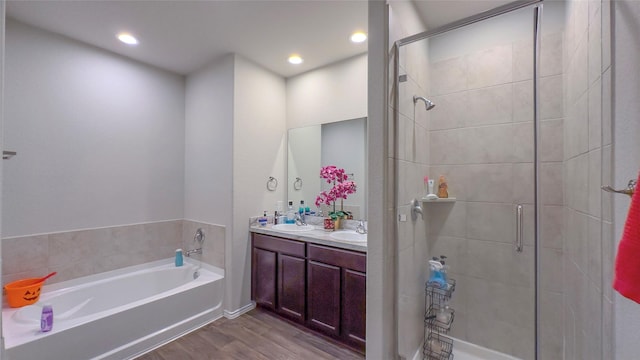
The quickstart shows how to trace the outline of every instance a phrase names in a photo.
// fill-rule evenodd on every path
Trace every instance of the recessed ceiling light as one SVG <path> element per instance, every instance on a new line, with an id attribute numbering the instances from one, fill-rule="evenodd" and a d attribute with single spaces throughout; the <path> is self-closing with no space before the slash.
<path id="1" fill-rule="evenodd" d="M 350 38 L 352 42 L 356 43 L 360 43 L 365 41 L 367 39 L 367 35 L 363 32 L 360 31 L 353 33 Z"/>
<path id="2" fill-rule="evenodd" d="M 136 45 L 138 44 L 138 40 L 135 37 L 128 33 L 121 33 L 117 35 L 117 38 L 122 42 L 129 45 Z"/>
<path id="3" fill-rule="evenodd" d="M 298 55 L 297 54 L 293 54 L 288 58 L 288 62 L 295 65 L 303 63 L 303 59 Z"/>

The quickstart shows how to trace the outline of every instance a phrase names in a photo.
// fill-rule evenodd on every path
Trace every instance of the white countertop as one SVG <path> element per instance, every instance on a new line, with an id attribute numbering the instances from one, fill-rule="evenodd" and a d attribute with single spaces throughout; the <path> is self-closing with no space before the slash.
<path id="1" fill-rule="evenodd" d="M 367 243 L 365 242 L 344 241 L 335 239 L 330 236 L 331 232 L 325 230 L 320 226 L 315 226 L 314 230 L 299 232 L 295 232 L 281 231 L 272 229 L 273 225 L 269 224 L 264 227 L 257 225 L 250 225 L 250 232 L 279 237 L 289 239 L 324 245 L 345 249 L 363 252 L 367 253 Z"/>

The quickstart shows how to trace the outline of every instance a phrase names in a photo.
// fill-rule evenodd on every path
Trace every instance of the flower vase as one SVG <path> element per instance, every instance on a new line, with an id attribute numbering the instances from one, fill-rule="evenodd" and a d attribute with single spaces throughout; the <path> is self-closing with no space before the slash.
<path id="1" fill-rule="evenodd" d="M 340 230 L 342 225 L 342 219 L 341 217 L 337 217 L 334 221 L 334 229 L 336 230 Z"/>
<path id="2" fill-rule="evenodd" d="M 334 231 L 335 229 L 335 224 L 332 218 L 331 217 L 327 217 L 325 218 L 324 219 L 324 227 L 325 231 Z"/>

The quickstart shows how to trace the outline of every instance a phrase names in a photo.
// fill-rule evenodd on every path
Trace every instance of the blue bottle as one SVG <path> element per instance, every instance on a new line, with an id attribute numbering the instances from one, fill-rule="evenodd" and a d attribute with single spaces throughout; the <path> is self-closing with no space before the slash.
<path id="1" fill-rule="evenodd" d="M 300 206 L 298 211 L 300 218 L 303 223 L 305 222 L 305 207 L 304 200 L 301 200 L 300 202 Z"/>
<path id="2" fill-rule="evenodd" d="M 443 265 L 437 260 L 429 260 L 430 270 L 430 275 L 426 285 L 430 286 L 434 286 L 432 287 L 447 289 L 447 282 L 445 276 L 447 276 L 443 272 Z"/>
<path id="3" fill-rule="evenodd" d="M 53 326 L 53 310 L 51 305 L 46 303 L 43 307 L 41 317 L 41 331 L 44 332 L 48 332 L 52 330 Z"/>
<path id="4" fill-rule="evenodd" d="M 183 266 L 183 253 L 182 249 L 177 249 L 175 255 L 175 266 L 178 267 Z"/>

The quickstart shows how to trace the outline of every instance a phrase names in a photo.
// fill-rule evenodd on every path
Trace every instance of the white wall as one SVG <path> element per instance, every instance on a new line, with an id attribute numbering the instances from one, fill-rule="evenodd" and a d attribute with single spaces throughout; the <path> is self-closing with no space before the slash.
<path id="1" fill-rule="evenodd" d="M 389 66 L 389 6 L 383 1 L 369 1 L 368 14 L 369 48 L 367 82 L 367 112 L 368 116 L 367 133 L 367 173 L 368 183 L 367 204 L 368 224 L 367 275 L 366 300 L 367 304 L 366 325 L 367 340 L 366 345 L 367 356 L 372 359 L 393 359 L 397 357 L 397 312 L 395 306 L 394 257 L 395 243 L 384 239 L 394 239 L 394 230 L 395 212 L 388 207 L 388 191 L 393 191 L 388 166 L 389 162 L 387 157 L 389 153 L 388 140 L 388 98 L 389 90 L 387 86 Z"/>
<path id="2" fill-rule="evenodd" d="M 249 217 L 262 214 L 263 210 L 274 211 L 276 201 L 284 199 L 286 195 L 286 112 L 285 105 L 286 101 L 285 80 L 238 55 L 234 55 L 235 62 L 234 75 L 234 95 L 233 164 L 233 242 L 226 247 L 227 291 L 228 309 L 234 310 L 250 303 L 251 266 L 248 221 Z M 279 183 L 276 191 L 267 191 L 266 184 L 269 176 L 275 177 Z"/>
<path id="3" fill-rule="evenodd" d="M 367 117 L 367 55 L 363 54 L 296 76 L 286 79 L 286 118 L 287 128 L 294 128 L 363 117 Z"/>
<path id="4" fill-rule="evenodd" d="M 230 228 L 232 216 L 232 183 L 233 159 L 232 155 L 233 143 L 233 115 L 234 59 L 231 54 L 211 63 L 202 69 L 187 76 L 186 87 L 185 162 L 184 217 L 191 220 L 224 225 Z M 231 234 L 228 230 L 226 236 L 230 239 Z"/>
<path id="5" fill-rule="evenodd" d="M 640 17 L 640 2 L 634 1 L 615 1 L 612 14 L 615 25 L 613 64 L 615 70 L 613 82 L 614 90 L 614 140 L 613 187 L 622 188 L 627 184 L 628 180 L 637 177 L 640 166 L 640 122 L 637 117 L 640 112 L 640 104 L 637 99 L 640 95 L 640 73 L 637 68 L 640 61 L 640 44 L 638 40 Z M 640 343 L 637 338 L 640 331 L 640 305 L 617 294 L 614 299 L 615 327 L 615 359 L 623 360 L 637 358 L 640 351 Z M 628 212 L 629 198 L 615 194 L 614 199 L 614 225 L 616 245 L 621 238 L 623 226 Z M 602 7 L 610 5 L 604 2 Z"/>
<path id="6" fill-rule="evenodd" d="M 18 156 L 5 163 L 3 194 L 3 237 L 132 223 L 183 218 L 184 108 L 184 78 L 14 21 L 8 20 L 6 33 L 5 120 L 5 149 L 18 151 Z"/>

